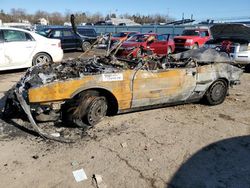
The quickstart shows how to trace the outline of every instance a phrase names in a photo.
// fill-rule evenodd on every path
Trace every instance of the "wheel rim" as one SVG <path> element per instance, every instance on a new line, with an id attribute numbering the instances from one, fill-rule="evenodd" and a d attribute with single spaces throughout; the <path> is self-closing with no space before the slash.
<path id="1" fill-rule="evenodd" d="M 50 58 L 46 55 L 40 55 L 36 58 L 35 63 L 36 64 L 41 63 L 45 63 L 50 62 Z"/>
<path id="2" fill-rule="evenodd" d="M 217 83 L 213 88 L 211 94 L 211 99 L 214 101 L 218 101 L 222 99 L 224 97 L 225 93 L 225 88 L 224 84 L 220 83 Z"/>
<path id="3" fill-rule="evenodd" d="M 88 121 L 91 125 L 93 125 L 100 121 L 106 114 L 107 110 L 107 103 L 105 97 L 99 97 L 95 99 L 94 100 L 91 105 L 87 115 Z"/>
<path id="4" fill-rule="evenodd" d="M 90 44 L 88 43 L 84 43 L 82 44 L 83 50 L 88 50 L 90 48 Z"/>

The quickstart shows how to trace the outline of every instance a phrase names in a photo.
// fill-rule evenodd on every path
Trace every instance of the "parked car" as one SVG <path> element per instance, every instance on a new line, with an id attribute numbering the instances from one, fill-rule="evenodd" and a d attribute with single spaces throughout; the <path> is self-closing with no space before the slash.
<path id="1" fill-rule="evenodd" d="M 208 28 L 188 28 L 190 29 L 185 29 L 181 35 L 182 36 L 175 36 L 174 39 L 176 49 L 179 50 L 196 49 L 203 46 L 211 37 L 211 36 L 210 32 Z"/>
<path id="2" fill-rule="evenodd" d="M 95 22 L 94 25 L 113 25 L 113 23 L 105 21 L 97 21 L 99 22 Z"/>
<path id="3" fill-rule="evenodd" d="M 95 42 L 97 38 L 97 34 L 94 28 L 81 27 L 77 28 L 77 33 L 74 33 L 74 32 L 71 27 L 48 27 L 38 32 L 38 33 L 47 37 L 48 38 L 53 38 L 60 39 L 61 41 L 63 51 L 64 50 L 68 50 L 81 49 L 84 51 L 85 51 Z"/>
<path id="4" fill-rule="evenodd" d="M 35 33 L 22 29 L 14 28 L 0 27 L 0 70 L 5 70 L 23 68 L 27 68 L 42 62 L 57 62 L 61 61 L 63 57 L 63 53 L 60 40 L 56 39 L 49 39 Z"/>
<path id="5" fill-rule="evenodd" d="M 211 40 L 207 41 L 205 45 L 206 48 L 213 48 L 219 51 L 227 52 L 229 56 L 239 65 L 246 66 L 247 70 L 249 70 L 250 72 L 250 27 L 246 25 L 242 24 L 215 24 L 210 28 L 212 35 L 213 36 Z"/>
<path id="6" fill-rule="evenodd" d="M 163 56 L 161 55 L 166 55 L 171 53 L 174 52 L 175 48 L 174 41 L 168 37 L 170 35 L 151 33 L 148 33 L 144 34 L 136 34 L 131 37 L 126 41 L 123 43 L 120 49 L 117 54 L 117 56 L 125 57 L 130 56 L 129 58 L 141 57 L 142 49 L 147 50 L 149 50 L 158 55 Z"/>
<path id="7" fill-rule="evenodd" d="M 92 126 L 98 123 L 106 114 L 109 115 L 166 105 L 176 104 L 199 101 L 203 98 L 210 105 L 217 105 L 222 103 L 227 96 L 229 87 L 240 83 L 241 69 L 230 64 L 230 60 L 227 56 L 220 58 L 213 58 L 217 56 L 220 57 L 220 53 L 212 49 L 208 49 L 201 52 L 205 54 L 205 61 L 200 51 L 196 51 L 189 54 L 185 53 L 185 58 L 183 54 L 174 55 L 180 59 L 171 58 L 172 55 L 168 56 L 168 60 L 165 67 L 160 62 L 157 56 L 153 59 L 142 59 L 138 62 L 130 61 L 120 61 L 113 57 L 100 56 L 87 59 L 67 60 L 61 63 L 50 66 L 43 64 L 27 71 L 25 75 L 15 87 L 8 92 L 4 113 L 13 112 L 14 109 L 24 109 L 30 120 L 34 124 L 33 116 L 37 121 L 56 121 L 60 120 L 73 122 L 80 126 Z"/>

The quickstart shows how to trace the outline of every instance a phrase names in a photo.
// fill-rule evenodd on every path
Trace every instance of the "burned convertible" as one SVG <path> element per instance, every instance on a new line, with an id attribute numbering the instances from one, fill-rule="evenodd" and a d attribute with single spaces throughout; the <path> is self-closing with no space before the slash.
<path id="1" fill-rule="evenodd" d="M 233 66 L 231 61 L 226 55 L 211 49 L 204 49 L 202 48 L 160 58 L 154 56 L 150 56 L 135 60 L 120 60 L 112 56 L 97 56 L 87 59 L 82 58 L 65 60 L 60 63 L 51 63 L 39 64 L 28 69 L 25 75 L 8 93 L 5 109 L 6 114 L 16 109 L 25 112 L 32 124 L 42 121 L 69 121 L 81 126 L 92 126 L 98 123 L 104 116 L 166 105 L 172 105 L 190 102 L 196 102 L 202 99 L 209 105 L 216 105 L 223 102 L 228 93 L 229 86 L 235 85 L 240 83 L 241 69 Z"/>

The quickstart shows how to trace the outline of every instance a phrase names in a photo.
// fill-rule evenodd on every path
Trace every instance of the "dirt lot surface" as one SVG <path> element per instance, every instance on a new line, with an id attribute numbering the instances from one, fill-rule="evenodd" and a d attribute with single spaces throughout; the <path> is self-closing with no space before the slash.
<path id="1" fill-rule="evenodd" d="M 103 178 L 103 183 L 98 187 L 126 187 L 130 188 L 147 187 L 167 187 L 171 188 L 182 187 L 249 187 L 250 183 L 250 130 L 250 74 L 245 73 L 242 77 L 242 84 L 230 89 L 230 94 L 222 105 L 214 106 L 208 106 L 201 104 L 189 104 L 124 114 L 106 118 L 94 128 L 88 131 L 87 135 L 83 135 L 72 144 L 64 144 L 50 141 L 46 141 L 30 132 L 23 131 L 22 125 L 29 123 L 17 119 L 12 124 L 0 119 L 0 187 L 35 187 L 39 188 L 49 187 L 53 188 L 82 187 L 96 187 L 92 180 L 92 174 L 100 174 Z M 0 105 L 2 108 L 4 100 L 3 92 L 9 89 L 21 76 L 24 72 L 11 72 L 0 75 Z M 72 172 L 81 168 L 85 171 L 88 179 L 77 183 L 74 178 Z M 59 128 L 52 127 L 56 133 L 66 129 L 79 136 L 81 132 L 76 128 Z"/>

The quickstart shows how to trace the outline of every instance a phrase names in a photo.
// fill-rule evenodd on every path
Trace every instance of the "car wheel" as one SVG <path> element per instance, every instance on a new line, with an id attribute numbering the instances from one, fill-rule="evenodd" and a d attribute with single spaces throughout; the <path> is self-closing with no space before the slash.
<path id="1" fill-rule="evenodd" d="M 197 43 L 195 43 L 192 48 L 193 49 L 198 49 L 199 47 Z"/>
<path id="2" fill-rule="evenodd" d="M 205 95 L 205 101 L 210 105 L 214 105 L 221 104 L 225 99 L 226 98 L 228 89 L 228 85 L 225 81 L 221 80 L 217 80 L 210 86 Z"/>
<path id="3" fill-rule="evenodd" d="M 85 42 L 82 43 L 82 51 L 84 51 L 84 52 L 88 50 L 91 46 L 90 42 L 85 41 Z"/>
<path id="4" fill-rule="evenodd" d="M 172 50 L 171 47 L 168 47 L 167 54 L 172 54 Z"/>
<path id="5" fill-rule="evenodd" d="M 48 54 L 44 53 L 37 53 L 39 54 L 35 55 L 32 61 L 32 65 L 35 65 L 39 63 L 45 63 L 53 61 L 52 60 L 52 59 Z"/>
<path id="6" fill-rule="evenodd" d="M 106 115 L 108 107 L 106 97 L 98 95 L 100 94 L 96 91 L 94 91 L 90 90 L 92 91 L 87 91 L 80 94 L 79 95 L 76 99 L 67 104 L 66 105 L 66 116 L 70 114 L 70 120 L 80 127 L 89 127 L 93 126 L 99 122 L 100 122 L 102 118 Z"/>
<path id="7" fill-rule="evenodd" d="M 106 115 L 107 111 L 107 102 L 105 97 L 101 96 L 97 97 L 92 97 L 93 100 L 92 100 L 87 109 L 86 114 L 86 122 L 90 125 L 92 126 L 96 124 L 101 121 L 102 118 Z"/>

